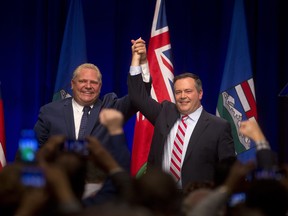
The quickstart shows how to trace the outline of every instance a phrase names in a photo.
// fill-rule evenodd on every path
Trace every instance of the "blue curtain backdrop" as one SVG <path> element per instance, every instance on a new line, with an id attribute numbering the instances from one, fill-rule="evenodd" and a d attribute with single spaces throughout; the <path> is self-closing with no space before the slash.
<path id="1" fill-rule="evenodd" d="M 0 2 L 0 80 L 2 84 L 2 97 L 4 104 L 7 153 L 7 160 L 13 162 L 21 129 L 33 128 L 37 118 L 40 107 L 52 100 L 61 46 L 69 4 L 69 0 L 10 0 Z M 279 98 L 278 94 L 288 81 L 288 2 L 281 0 L 244 0 L 252 65 L 255 84 L 259 122 L 273 149 L 279 153 L 280 160 L 287 159 L 287 140 L 288 102 L 287 98 Z M 169 25 L 175 75 L 185 71 L 193 72 L 199 75 L 203 82 L 204 92 L 203 105 L 210 113 L 215 113 L 225 60 L 229 37 L 234 1 L 230 0 L 166 0 L 166 12 Z M 98 65 L 103 74 L 103 83 L 102 94 L 113 91 L 122 96 L 127 93 L 126 81 L 130 62 L 130 40 L 142 36 L 148 43 L 150 34 L 155 4 L 155 0 L 111 0 L 105 1 L 83 0 L 83 10 L 85 22 L 88 61 Z M 132 142 L 134 119 L 132 118 L 125 127 L 129 143 Z"/>

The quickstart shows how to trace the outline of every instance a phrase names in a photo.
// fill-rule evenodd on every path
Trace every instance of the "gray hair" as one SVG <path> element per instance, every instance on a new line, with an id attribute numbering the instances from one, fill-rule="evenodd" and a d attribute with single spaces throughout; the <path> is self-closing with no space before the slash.
<path id="1" fill-rule="evenodd" d="M 95 70 L 98 74 L 99 76 L 99 80 L 101 84 L 102 82 L 102 75 L 98 67 L 95 65 L 91 63 L 86 63 L 79 65 L 74 71 L 72 76 L 72 80 L 74 80 L 81 70 L 85 68 L 91 69 Z"/>

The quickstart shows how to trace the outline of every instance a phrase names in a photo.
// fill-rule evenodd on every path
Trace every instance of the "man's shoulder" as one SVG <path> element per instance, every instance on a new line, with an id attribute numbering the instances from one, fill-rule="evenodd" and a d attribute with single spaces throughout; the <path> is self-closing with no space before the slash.
<path id="1" fill-rule="evenodd" d="M 170 120 L 171 116 L 174 120 L 175 115 L 177 119 L 177 116 L 180 116 L 180 114 L 175 103 L 172 102 L 167 100 L 165 100 L 161 102 L 161 116 L 165 115 L 165 118 L 169 118 Z"/>
<path id="2" fill-rule="evenodd" d="M 167 112 L 172 112 L 170 111 L 174 112 L 178 112 L 176 105 L 176 104 L 170 101 L 166 100 L 165 100 L 160 103 L 162 108 L 162 111 Z"/>
<path id="3" fill-rule="evenodd" d="M 72 103 L 72 97 L 68 98 L 63 99 L 50 102 L 42 106 L 42 108 L 49 108 L 62 107 L 63 105 L 67 105 Z"/>
<path id="4" fill-rule="evenodd" d="M 165 106 L 171 108 L 177 108 L 175 103 L 172 102 L 167 100 L 165 100 L 161 102 L 162 106 Z"/>
<path id="5" fill-rule="evenodd" d="M 107 93 L 101 98 L 103 99 L 98 98 L 98 104 L 99 102 L 103 105 L 101 106 L 105 106 L 109 104 L 114 103 L 114 100 L 115 102 L 118 98 L 117 94 L 113 92 L 109 92 L 111 93 Z"/>
<path id="6" fill-rule="evenodd" d="M 213 121 L 220 124 L 227 124 L 228 122 L 227 120 L 214 114 L 210 113 L 203 109 L 202 114 L 203 116 L 211 120 L 212 121 Z"/>
<path id="7" fill-rule="evenodd" d="M 106 93 L 103 97 L 103 101 L 111 99 L 117 99 L 118 97 L 116 93 L 112 92 L 108 93 Z"/>
<path id="8" fill-rule="evenodd" d="M 130 99 L 127 96 L 127 95 L 121 98 L 118 97 L 116 93 L 112 92 L 111 93 L 107 93 L 102 97 L 101 98 L 103 99 L 98 98 L 97 102 L 96 103 L 97 106 L 101 106 L 103 108 L 114 108 L 118 105 L 117 104 L 125 103 L 125 102 Z M 125 99 L 126 98 L 128 99 Z"/>

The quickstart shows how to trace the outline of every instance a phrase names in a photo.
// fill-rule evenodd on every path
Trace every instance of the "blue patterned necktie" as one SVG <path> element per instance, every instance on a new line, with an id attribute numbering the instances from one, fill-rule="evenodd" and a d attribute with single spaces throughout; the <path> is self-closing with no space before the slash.
<path id="1" fill-rule="evenodd" d="M 87 122 L 89 114 L 89 112 L 91 109 L 91 107 L 89 106 L 85 106 L 83 109 L 83 114 L 81 120 L 78 136 L 78 140 L 80 140 L 84 139 L 86 127 L 87 126 Z"/>

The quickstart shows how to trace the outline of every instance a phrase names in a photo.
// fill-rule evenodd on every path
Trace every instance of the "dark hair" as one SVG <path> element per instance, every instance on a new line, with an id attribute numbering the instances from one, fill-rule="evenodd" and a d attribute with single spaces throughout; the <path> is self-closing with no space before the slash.
<path id="1" fill-rule="evenodd" d="M 161 212 L 165 215 L 176 215 L 176 213 L 180 211 L 180 195 L 174 180 L 171 175 L 167 173 L 162 171 L 159 167 L 150 167 L 146 174 L 136 179 L 134 183 L 137 196 L 136 201 L 140 205 L 145 207 L 154 212 Z"/>
<path id="2" fill-rule="evenodd" d="M 178 80 L 190 77 L 190 78 L 194 79 L 196 84 L 195 86 L 198 92 L 200 92 L 202 89 L 202 82 L 199 77 L 198 75 L 192 73 L 186 72 L 184 73 L 183 73 L 174 77 L 173 82 L 173 84 L 175 84 L 177 80 Z"/>
<path id="3" fill-rule="evenodd" d="M 280 215 L 285 216 L 287 211 L 287 202 L 288 204 L 287 190 L 285 186 L 279 181 L 275 179 L 258 179 L 254 181 L 253 181 L 250 186 L 246 193 L 246 205 L 251 208 L 254 208 L 259 209 L 267 216 L 275 216 L 273 215 L 282 216 Z"/>

